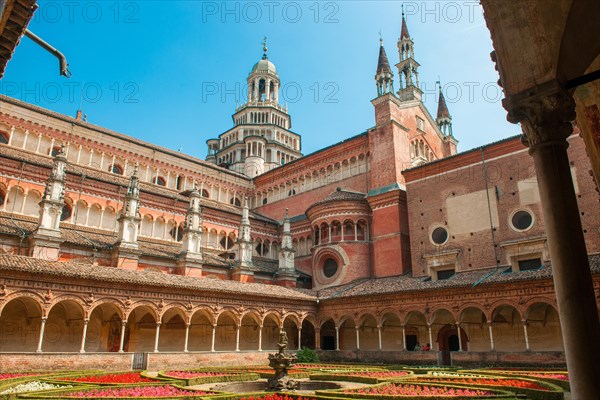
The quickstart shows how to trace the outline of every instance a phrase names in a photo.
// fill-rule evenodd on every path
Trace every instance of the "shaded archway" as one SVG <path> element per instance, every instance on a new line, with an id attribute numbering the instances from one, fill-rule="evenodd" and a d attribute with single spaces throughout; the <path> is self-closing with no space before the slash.
<path id="1" fill-rule="evenodd" d="M 192 315 L 189 334 L 188 345 L 188 351 L 210 351 L 212 348 L 212 338 L 213 330 L 212 317 L 207 310 L 198 310 Z"/>
<path id="2" fill-rule="evenodd" d="M 491 350 L 490 336 L 486 317 L 483 311 L 475 306 L 471 306 L 464 309 L 461 313 L 459 319 L 460 327 L 465 330 L 469 339 L 469 351 L 487 351 Z"/>
<path id="3" fill-rule="evenodd" d="M 384 314 L 381 320 L 382 350 L 394 350 L 398 351 L 403 349 L 402 333 L 401 320 L 395 313 L 389 312 Z"/>
<path id="4" fill-rule="evenodd" d="M 240 344 L 239 346 L 240 350 L 260 350 L 260 319 L 255 313 L 249 312 L 243 316 L 241 321 L 240 332 Z"/>
<path id="5" fill-rule="evenodd" d="M 225 311 L 219 315 L 217 321 L 215 341 L 215 350 L 220 351 L 236 351 L 237 326 L 237 318 L 231 311 Z"/>
<path id="6" fill-rule="evenodd" d="M 308 320 L 307 318 L 302 321 L 301 344 L 302 349 L 305 347 L 311 349 L 316 349 L 315 337 L 315 327 L 312 321 Z"/>
<path id="7" fill-rule="evenodd" d="M 356 325 L 353 319 L 349 316 L 345 316 L 341 318 L 338 328 L 339 330 L 339 350 L 357 350 L 357 332 Z"/>
<path id="8" fill-rule="evenodd" d="M 80 304 L 73 300 L 63 300 L 53 305 L 48 314 L 43 335 L 42 352 L 79 352 L 81 347 L 81 341 L 83 336 L 84 316 L 84 312 Z"/>
<path id="9" fill-rule="evenodd" d="M 336 328 L 333 319 L 329 318 L 321 325 L 320 330 L 320 346 L 321 350 L 335 350 L 338 348 L 337 343 L 336 332 Z"/>
<path id="10" fill-rule="evenodd" d="M 525 318 L 527 325 L 529 345 L 531 350 L 536 351 L 564 351 L 564 348 L 560 322 L 557 310 L 550 304 L 543 302 L 538 302 L 529 306 L 525 314 Z"/>
<path id="11" fill-rule="evenodd" d="M 124 342 L 124 352 L 147 352 L 154 351 L 157 327 L 157 320 L 154 312 L 149 306 L 143 305 L 133 309 L 129 315 L 127 321 Z"/>
<path id="12" fill-rule="evenodd" d="M 90 314 L 86 336 L 85 352 L 118 352 L 120 348 L 120 342 L 122 327 L 122 313 L 116 305 L 111 303 L 103 303 L 95 307 Z"/>
<path id="13" fill-rule="evenodd" d="M 492 326 L 495 348 L 498 351 L 520 352 L 527 349 L 523 325 L 519 311 L 512 305 L 503 304 L 496 307 L 492 314 Z"/>
<path id="14" fill-rule="evenodd" d="M 299 348 L 299 339 L 300 341 L 299 335 L 300 331 L 298 328 L 298 321 L 293 317 L 289 316 L 284 319 L 283 326 L 283 330 L 286 332 L 288 340 L 288 350 L 295 350 Z"/>
<path id="15" fill-rule="evenodd" d="M 22 296 L 11 300 L 3 306 L 0 316 L 0 352 L 35 352 L 38 345 L 41 323 L 42 310 L 40 304 L 30 297 Z"/>
<path id="16" fill-rule="evenodd" d="M 365 314 L 362 318 L 359 324 L 359 340 L 360 350 L 373 351 L 379 350 L 379 333 L 377 321 L 373 315 L 369 314 Z"/>
<path id="17" fill-rule="evenodd" d="M 186 325 L 186 317 L 185 313 L 181 308 L 173 307 L 166 311 L 162 316 L 161 323 L 158 350 L 161 351 L 184 351 L 185 347 Z"/>
<path id="18" fill-rule="evenodd" d="M 269 314 L 263 319 L 262 338 L 262 350 L 276 350 L 279 337 L 279 325 L 277 317 L 273 314 Z M 288 336 L 288 346 L 293 343 L 293 339 Z M 290 346 L 287 348 L 291 350 Z"/>
<path id="19" fill-rule="evenodd" d="M 429 342 L 429 339 L 427 323 L 424 314 L 418 311 L 412 311 L 406 316 L 405 327 L 405 342 L 407 350 L 412 351 L 420 347 Z"/>

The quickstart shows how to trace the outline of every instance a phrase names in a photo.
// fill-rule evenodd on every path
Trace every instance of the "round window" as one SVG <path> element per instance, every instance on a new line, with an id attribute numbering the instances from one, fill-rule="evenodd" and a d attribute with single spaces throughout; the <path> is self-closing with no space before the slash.
<path id="1" fill-rule="evenodd" d="M 520 210 L 513 214 L 511 221 L 514 228 L 518 230 L 526 230 L 530 228 L 533 224 L 533 215 L 529 212 L 524 210 Z"/>
<path id="2" fill-rule="evenodd" d="M 323 273 L 325 277 L 329 278 L 333 276 L 337 273 L 338 267 L 338 263 L 335 259 L 331 258 L 329 258 L 324 262 L 323 267 Z"/>
<path id="3" fill-rule="evenodd" d="M 433 230 L 433 231 L 431 235 L 431 238 L 434 244 L 440 245 L 444 244 L 448 239 L 448 231 L 443 227 L 438 227 Z"/>

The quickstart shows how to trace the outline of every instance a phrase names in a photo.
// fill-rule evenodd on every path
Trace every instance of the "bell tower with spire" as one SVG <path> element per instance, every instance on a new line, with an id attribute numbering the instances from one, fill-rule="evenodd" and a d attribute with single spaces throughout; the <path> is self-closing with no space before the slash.
<path id="1" fill-rule="evenodd" d="M 436 122 L 443 136 L 443 147 L 444 157 L 456 154 L 458 141 L 454 137 L 452 129 L 452 118 L 449 112 L 444 95 L 443 96 L 441 81 L 436 82 L 439 86 L 439 91 L 438 106 L 436 118 Z"/>
<path id="2" fill-rule="evenodd" d="M 421 100 L 422 92 L 419 87 L 418 70 L 420 64 L 415 61 L 414 56 L 414 43 L 408 31 L 404 10 L 402 5 L 402 22 L 401 33 L 397 45 L 399 53 L 399 62 L 396 66 L 399 74 L 400 87 L 397 93 L 401 101 Z"/>
<path id="3" fill-rule="evenodd" d="M 292 124 L 287 108 L 279 104 L 280 79 L 274 64 L 269 60 L 266 36 L 262 43 L 263 57 L 253 66 L 247 79 L 247 102 L 236 107 L 233 117 L 234 127 L 223 133 L 217 138 L 207 140 L 209 151 L 206 160 L 221 166 L 244 174 L 252 178 L 272 169 L 301 157 L 301 136 L 291 130 Z"/>

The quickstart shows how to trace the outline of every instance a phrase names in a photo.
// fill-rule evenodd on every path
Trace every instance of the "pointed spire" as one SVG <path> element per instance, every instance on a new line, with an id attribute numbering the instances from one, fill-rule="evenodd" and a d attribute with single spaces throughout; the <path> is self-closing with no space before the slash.
<path id="1" fill-rule="evenodd" d="M 388 58 L 386 54 L 385 49 L 383 45 L 383 41 L 380 37 L 380 45 L 378 61 L 377 69 L 376 73 L 379 74 L 383 72 L 391 72 L 391 69 L 389 63 Z"/>
<path id="2" fill-rule="evenodd" d="M 442 86 L 440 81 L 435 82 L 439 85 L 439 97 L 437 114 L 436 121 L 440 129 L 444 135 L 449 136 L 453 136 L 452 131 L 452 119 L 447 106 L 442 90 Z"/>
<path id="3" fill-rule="evenodd" d="M 404 11 L 403 6 L 402 4 L 402 23 L 400 39 L 409 38 L 410 38 L 410 36 L 407 27 Z"/>
<path id="4" fill-rule="evenodd" d="M 450 114 L 447 107 L 444 95 L 443 94 L 441 85 L 440 83 L 439 92 L 439 97 L 437 115 L 437 119 L 444 118 L 450 118 Z"/>
<path id="5" fill-rule="evenodd" d="M 390 67 L 388 59 L 383 45 L 383 42 L 380 31 L 380 45 L 378 61 L 377 69 L 375 77 L 377 90 L 377 95 L 380 96 L 385 94 L 394 92 L 393 85 L 393 73 Z"/>

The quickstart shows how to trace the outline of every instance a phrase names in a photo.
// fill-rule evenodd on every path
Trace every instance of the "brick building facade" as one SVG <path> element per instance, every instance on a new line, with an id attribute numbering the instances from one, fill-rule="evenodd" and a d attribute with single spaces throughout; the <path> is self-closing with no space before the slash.
<path id="1" fill-rule="evenodd" d="M 450 113 L 441 92 L 435 118 L 422 103 L 413 43 L 403 17 L 398 47 L 399 91 L 394 91 L 394 76 L 382 43 L 376 72 L 375 127 L 341 142 L 303 157 L 300 136 L 292 131 L 289 113 L 278 104 L 279 77 L 266 51 L 249 75 L 249 102 L 234 112 L 234 128 L 208 141 L 208 160 L 200 160 L 101 127 L 4 96 L 0 97 L 0 250 L 0 352 L 14 354 L 0 362 L 15 368 L 14 360 L 31 360 L 29 353 L 54 353 L 70 368 L 105 358 L 119 370 L 130 361 L 111 353 L 150 353 L 169 365 L 182 365 L 211 353 L 215 362 L 239 362 L 246 353 L 248 362 L 261 362 L 255 352 L 275 348 L 278 329 L 286 329 L 294 345 L 322 349 L 324 358 L 366 358 L 412 362 L 450 362 L 450 358 L 464 362 L 564 363 L 564 354 L 534 164 L 516 136 L 458 154 Z M 599 198 L 581 138 L 576 133 L 569 138 L 569 156 L 596 293 L 600 299 L 600 218 L 597 212 Z M 431 352 L 410 352 L 419 344 L 432 344 Z"/>

